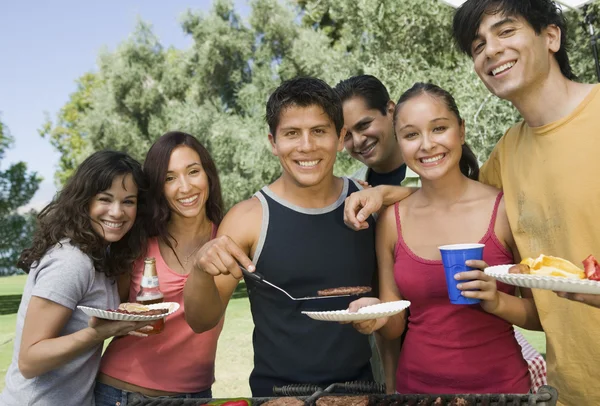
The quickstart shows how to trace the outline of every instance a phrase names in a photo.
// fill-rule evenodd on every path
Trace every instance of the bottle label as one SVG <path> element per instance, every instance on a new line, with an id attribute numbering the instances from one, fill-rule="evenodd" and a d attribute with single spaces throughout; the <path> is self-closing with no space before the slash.
<path id="1" fill-rule="evenodd" d="M 141 284 L 142 287 L 149 288 L 155 288 L 159 286 L 159 282 L 158 277 L 154 276 L 151 277 L 143 276 Z"/>

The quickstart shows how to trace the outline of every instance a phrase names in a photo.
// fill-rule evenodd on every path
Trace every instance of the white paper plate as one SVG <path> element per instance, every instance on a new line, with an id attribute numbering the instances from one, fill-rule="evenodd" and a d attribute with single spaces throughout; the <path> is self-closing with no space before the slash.
<path id="1" fill-rule="evenodd" d="M 361 308 L 356 312 L 351 313 L 347 310 L 327 311 L 320 312 L 304 311 L 302 313 L 315 320 L 328 321 L 346 321 L 367 320 L 394 315 L 400 312 L 410 306 L 410 302 L 405 300 L 397 301 L 382 303 Z"/>
<path id="2" fill-rule="evenodd" d="M 499 265 L 486 268 L 484 272 L 500 281 L 511 285 L 529 288 L 550 290 L 563 292 L 595 294 L 600 294 L 600 282 L 586 279 L 571 279 L 559 277 L 527 274 L 512 274 L 508 272 L 509 268 L 514 265 Z"/>
<path id="3" fill-rule="evenodd" d="M 179 309 L 180 305 L 175 302 L 165 302 L 146 306 L 150 309 L 161 309 L 165 308 L 169 309 L 169 312 L 164 314 L 147 316 L 143 315 L 137 315 L 120 313 L 83 306 L 76 306 L 80 309 L 87 315 L 109 320 L 134 321 L 149 321 L 161 319 L 175 312 Z"/>

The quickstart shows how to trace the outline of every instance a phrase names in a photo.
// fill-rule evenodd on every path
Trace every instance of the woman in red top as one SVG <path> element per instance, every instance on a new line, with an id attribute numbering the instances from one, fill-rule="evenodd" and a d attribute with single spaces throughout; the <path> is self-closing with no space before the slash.
<path id="1" fill-rule="evenodd" d="M 193 257 L 200 247 L 215 236 L 217 227 L 223 216 L 223 204 L 219 179 L 215 165 L 208 151 L 191 135 L 180 132 L 171 132 L 165 134 L 156 141 L 148 152 L 144 164 L 144 171 L 149 183 L 148 197 L 150 210 L 147 227 L 151 238 L 146 256 L 155 257 L 159 283 L 165 302 L 178 302 L 181 306 L 179 311 L 167 317 L 164 329 L 160 334 L 138 337 L 129 336 L 113 341 L 104 353 L 95 389 L 95 405 L 126 405 L 136 400 L 161 396 L 184 398 L 211 398 L 211 386 L 214 381 L 214 369 L 217 341 L 222 328 L 223 319 L 215 328 L 201 334 L 194 333 L 185 320 L 183 297 L 184 286 L 193 264 Z M 131 280 L 128 301 L 134 302 L 139 291 L 143 268 L 143 259 L 136 264 Z"/>
<path id="2" fill-rule="evenodd" d="M 484 261 L 467 262 L 469 266 L 480 269 L 493 265 L 515 263 L 519 258 L 506 215 L 501 191 L 476 181 L 478 174 L 477 160 L 465 142 L 465 126 L 454 100 L 448 92 L 434 85 L 418 83 L 401 96 L 396 108 L 394 119 L 395 129 L 406 164 L 421 177 L 422 188 L 404 200 L 386 209 L 378 219 L 376 244 L 380 281 L 380 299 L 366 298 L 352 303 L 351 310 L 371 304 L 405 299 L 411 301 L 408 332 L 400 354 L 396 376 L 396 391 L 403 393 L 527 393 L 531 387 L 528 369 L 514 335 L 513 324 L 528 329 L 542 329 L 530 291 L 522 290 L 522 298 L 515 296 L 515 288 L 495 281 L 477 269 L 457 275 L 465 281 L 460 287 L 464 296 L 481 299 L 481 303 L 474 305 L 454 305 L 449 302 L 439 245 L 478 242 L 484 244 Z M 377 329 L 388 339 L 398 338 L 406 328 L 405 312 L 388 318 L 354 323 L 358 330 L 367 334 Z"/>

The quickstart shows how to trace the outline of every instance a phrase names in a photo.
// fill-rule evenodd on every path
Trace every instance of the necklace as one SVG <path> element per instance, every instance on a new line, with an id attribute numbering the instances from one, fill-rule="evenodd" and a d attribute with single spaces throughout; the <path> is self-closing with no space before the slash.
<path id="1" fill-rule="evenodd" d="M 174 253 L 177 260 L 182 267 L 186 267 L 190 261 L 191 257 L 209 240 L 210 240 L 211 232 L 213 225 L 209 222 L 207 226 L 203 226 L 203 230 L 198 230 L 196 236 L 200 236 L 200 240 L 197 246 L 187 254 L 181 252 L 176 248 L 180 245 L 175 236 L 179 233 L 174 233 L 172 229 L 169 232 L 169 236 L 174 244 L 171 245 L 171 251 Z M 210 229 L 206 228 L 210 225 Z"/>
<path id="2" fill-rule="evenodd" d="M 203 245 L 204 241 L 201 241 L 188 255 L 184 256 L 183 260 L 182 261 L 185 266 L 187 266 L 191 256 L 197 252 L 202 245 Z"/>

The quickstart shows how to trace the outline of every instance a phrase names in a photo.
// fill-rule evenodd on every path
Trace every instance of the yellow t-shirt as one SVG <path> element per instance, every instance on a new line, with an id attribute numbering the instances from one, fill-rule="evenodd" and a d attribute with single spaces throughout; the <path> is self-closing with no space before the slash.
<path id="1" fill-rule="evenodd" d="M 532 128 L 522 122 L 512 127 L 502 138 L 481 170 L 480 181 L 503 189 L 507 215 L 520 253 L 523 258 L 543 254 L 563 257 L 582 267 L 581 261 L 591 254 L 600 259 L 600 85 L 596 85 L 582 102 L 568 117 L 541 127 Z M 596 381 L 600 374 L 600 309 L 557 297 L 552 291 L 533 289 L 534 297 L 547 340 L 548 383 L 558 389 L 560 404 L 571 406 L 600 405 L 600 384 Z"/>

